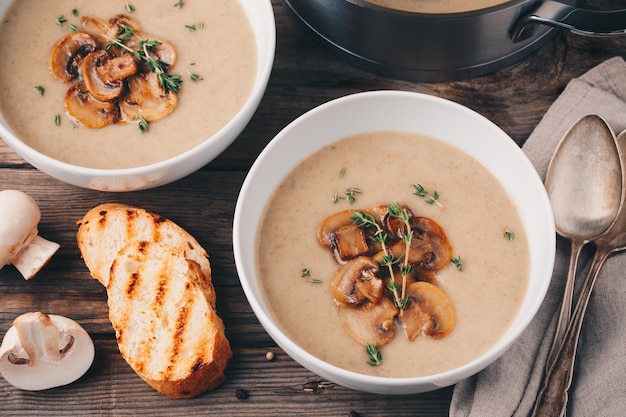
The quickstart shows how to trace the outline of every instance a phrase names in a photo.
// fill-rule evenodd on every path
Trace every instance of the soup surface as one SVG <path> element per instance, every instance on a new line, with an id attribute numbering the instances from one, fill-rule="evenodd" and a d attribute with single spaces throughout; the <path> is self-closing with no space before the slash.
<path id="1" fill-rule="evenodd" d="M 257 57 L 254 34 L 238 0 L 202 1 L 186 1 L 182 7 L 176 7 L 173 0 L 133 0 L 134 12 L 127 12 L 124 1 L 19 0 L 13 2 L 3 17 L 0 27 L 0 54 L 2 61 L 0 68 L 0 112 L 16 135 L 36 150 L 69 163 L 92 168 L 124 168 L 140 166 L 164 160 L 193 148 L 223 127 L 242 107 L 250 94 L 255 78 Z M 80 28 L 82 15 L 107 20 L 118 14 L 126 14 L 138 21 L 144 33 L 170 41 L 176 49 L 178 60 L 169 73 L 181 75 L 184 81 L 178 93 L 178 104 L 174 111 L 163 119 L 150 123 L 148 132 L 141 133 L 136 124 L 116 124 L 98 130 L 75 125 L 65 114 L 64 99 L 69 86 L 54 79 L 48 68 L 49 55 L 54 45 L 70 31 L 69 25 L 73 24 Z M 68 22 L 57 24 L 58 16 L 63 16 Z M 35 89 L 37 85 L 45 88 L 43 96 Z M 193 82 L 189 73 L 198 75 L 200 79 Z M 55 117 L 60 114 L 60 124 L 56 126 Z"/>
<path id="2" fill-rule="evenodd" d="M 419 13 L 453 13 L 477 10 L 505 3 L 511 0 L 365 0 L 365 1 L 385 7 L 393 9 Z"/>
<path id="3" fill-rule="evenodd" d="M 498 181 L 477 161 L 457 148 L 435 139 L 411 132 L 374 132 L 348 137 L 322 149 L 295 168 L 278 188 L 267 207 L 257 240 L 258 271 L 266 300 L 279 326 L 302 348 L 334 365 L 361 373 L 392 377 L 413 377 L 439 373 L 469 362 L 490 348 L 511 324 L 520 308 L 528 285 L 529 255 L 528 243 L 522 223 L 515 206 Z M 379 367 L 369 365 L 365 348 L 347 335 L 338 320 L 337 307 L 331 293 L 331 282 L 339 267 L 329 250 L 320 246 L 316 237 L 317 229 L 326 217 L 341 210 L 360 210 L 395 202 L 407 205 L 415 215 L 429 217 L 442 225 L 452 245 L 453 256 L 462 258 L 462 271 L 451 264 L 437 273 L 440 288 L 448 295 L 456 310 L 457 325 L 450 334 L 440 339 L 419 336 L 410 343 L 399 326 L 395 339 L 379 349 L 384 359 Z M 427 203 L 426 199 L 413 194 L 417 183 L 432 193 L 438 191 L 440 205 Z M 359 189 L 352 204 L 345 197 L 333 203 L 335 195 L 344 197 L 347 189 Z M 514 234 L 513 240 L 506 237 L 506 229 Z M 304 269 L 310 270 L 310 276 L 301 276 Z"/>

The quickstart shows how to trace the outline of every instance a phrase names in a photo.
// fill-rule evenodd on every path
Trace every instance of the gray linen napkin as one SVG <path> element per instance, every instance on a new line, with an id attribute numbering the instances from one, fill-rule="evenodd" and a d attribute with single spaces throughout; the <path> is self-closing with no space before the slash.
<path id="1" fill-rule="evenodd" d="M 574 379 L 570 393 L 568 417 L 626 417 L 626 253 L 612 255 L 601 270 L 594 289 L 584 322 L 575 367 Z M 566 278 L 570 251 L 569 241 L 558 239 L 555 268 L 548 293 L 536 317 L 514 345 L 503 356 L 482 372 L 457 384 L 454 390 L 450 413 L 450 417 L 526 417 L 531 413 L 541 382 L 542 374 L 556 327 L 558 312 Z M 536 168 L 541 178 L 545 177 L 550 158 L 563 134 L 582 116 L 592 113 L 603 115 L 616 134 L 626 129 L 626 62 L 620 57 L 615 57 L 599 65 L 580 77 L 571 81 L 559 98 L 555 101 L 522 148 Z M 593 248 L 586 248 L 580 258 L 579 267 L 584 269 L 580 275 L 587 272 Z"/>

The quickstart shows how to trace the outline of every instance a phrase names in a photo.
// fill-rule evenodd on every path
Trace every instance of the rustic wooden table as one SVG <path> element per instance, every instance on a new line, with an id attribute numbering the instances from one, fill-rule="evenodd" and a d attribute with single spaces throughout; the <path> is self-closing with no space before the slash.
<path id="1" fill-rule="evenodd" d="M 41 273 L 31 281 L 24 281 L 12 266 L 0 270 L 0 336 L 4 335 L 16 316 L 27 311 L 40 311 L 68 316 L 80 322 L 95 340 L 96 356 L 93 366 L 82 379 L 66 387 L 40 392 L 21 392 L 0 379 L 0 415 L 41 416 L 79 415 L 258 416 L 444 416 L 448 414 L 453 387 L 411 396 L 385 396 L 360 393 L 330 383 L 301 367 L 278 348 L 256 320 L 239 284 L 233 258 L 231 237 L 233 212 L 240 187 L 250 166 L 268 141 L 293 119 L 312 108 L 334 98 L 365 90 L 394 89 L 420 92 L 447 98 L 468 106 L 495 122 L 521 146 L 549 107 L 568 82 L 609 57 L 626 55 L 626 40 L 585 39 L 561 33 L 535 53 L 514 67 L 486 76 L 469 80 L 443 83 L 418 83 L 394 80 L 374 75 L 353 67 L 329 54 L 299 29 L 277 0 L 272 0 L 277 26 L 277 45 L 274 69 L 266 93 L 254 118 L 234 144 L 206 167 L 182 180 L 155 190 L 116 194 L 81 189 L 61 183 L 34 169 L 0 141 L 0 189 L 20 189 L 32 195 L 39 203 L 43 214 L 40 230 L 42 236 L 61 243 L 61 249 Z M 159 395 L 140 380 L 120 356 L 108 317 L 105 288 L 90 277 L 75 245 L 76 221 L 93 206 L 113 201 L 140 206 L 170 218 L 194 234 L 210 254 L 218 299 L 218 312 L 223 317 L 234 354 L 227 371 L 227 381 L 214 391 L 191 400 L 175 400 Z M 585 2 L 590 7 L 626 8 L 625 0 L 598 0 Z M 265 352 L 274 352 L 273 361 L 266 360 Z M 247 393 L 246 398 L 237 395 L 238 390 Z"/>

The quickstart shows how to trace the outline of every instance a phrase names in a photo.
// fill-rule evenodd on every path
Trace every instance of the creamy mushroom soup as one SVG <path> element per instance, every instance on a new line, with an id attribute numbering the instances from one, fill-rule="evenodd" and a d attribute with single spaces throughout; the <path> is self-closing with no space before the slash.
<path id="1" fill-rule="evenodd" d="M 477 161 L 459 149 L 436 139 L 412 133 L 390 131 L 369 133 L 348 137 L 324 148 L 305 160 L 291 172 L 276 191 L 266 209 L 257 240 L 257 265 L 265 299 L 279 327 L 297 344 L 314 355 L 337 366 L 360 373 L 392 377 L 412 377 L 440 373 L 470 362 L 494 345 L 511 324 L 519 310 L 527 289 L 529 269 L 529 249 L 524 227 L 514 204 L 496 178 Z M 454 257 L 462 260 L 461 271 L 452 263 L 436 273 L 438 286 L 447 294 L 456 311 L 456 327 L 442 338 L 431 338 L 421 335 L 410 343 L 399 326 L 395 338 L 379 349 L 383 359 L 380 366 L 369 366 L 365 347 L 348 336 L 339 322 L 338 309 L 331 292 L 331 283 L 339 267 L 332 252 L 318 244 L 316 236 L 319 226 L 328 216 L 341 210 L 359 210 L 394 202 L 409 206 L 416 215 L 434 219 L 446 232 Z M 418 184 L 432 195 L 437 191 L 439 204 L 428 204 L 428 198 L 414 194 Z"/>
<path id="2" fill-rule="evenodd" d="M 423 13 L 452 13 L 463 12 L 482 9 L 506 3 L 511 0 L 364 0 L 367 2 L 393 9 L 412 12 Z"/>
<path id="3" fill-rule="evenodd" d="M 191 149 L 219 130 L 241 109 L 251 92 L 256 71 L 257 60 L 254 34 L 238 0 L 202 1 L 184 1 L 182 7 L 175 7 L 176 1 L 152 0 L 116 1 L 20 0 L 13 3 L 3 17 L 0 27 L 0 112 L 17 136 L 33 148 L 47 155 L 75 165 L 97 168 L 128 168 L 159 162 Z M 49 71 L 49 56 L 56 42 L 70 32 L 70 24 L 80 28 L 82 17 L 87 16 L 107 20 L 118 14 L 127 14 L 139 23 L 143 32 L 168 41 L 174 45 L 178 59 L 170 72 L 181 75 L 183 80 L 175 110 L 162 119 L 150 124 L 147 132 L 141 133 L 136 124 L 113 124 L 100 129 L 93 129 L 75 124 L 66 116 L 64 99 L 69 86 L 56 80 Z M 127 11 L 124 4 L 132 4 L 134 11 Z M 197 75 L 196 81 L 191 80 L 191 74 Z"/>

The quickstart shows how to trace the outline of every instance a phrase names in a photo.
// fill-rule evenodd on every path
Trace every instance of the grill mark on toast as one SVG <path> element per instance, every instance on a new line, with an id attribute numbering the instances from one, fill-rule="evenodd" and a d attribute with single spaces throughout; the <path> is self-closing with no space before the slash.
<path id="1" fill-rule="evenodd" d="M 168 361 L 169 365 L 167 368 L 165 377 L 169 379 L 173 376 L 174 367 L 177 363 L 182 350 L 185 348 L 186 336 L 185 331 L 189 325 L 191 313 L 191 306 L 193 306 L 195 295 L 193 286 L 190 282 L 186 282 L 184 292 L 182 296 L 182 306 L 176 319 L 173 337 L 172 338 L 172 344 Z"/>

